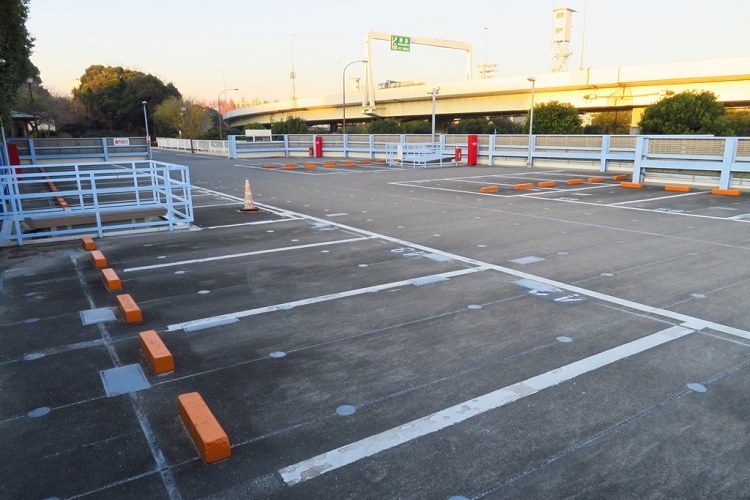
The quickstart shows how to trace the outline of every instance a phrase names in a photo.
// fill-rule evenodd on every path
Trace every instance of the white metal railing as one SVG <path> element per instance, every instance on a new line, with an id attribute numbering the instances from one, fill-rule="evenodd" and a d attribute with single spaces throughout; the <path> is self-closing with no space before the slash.
<path id="1" fill-rule="evenodd" d="M 131 159 L 149 159 L 149 149 L 144 136 L 139 137 L 109 137 L 87 138 L 12 138 L 7 141 L 9 147 L 16 146 L 22 163 L 33 164 L 48 162 L 58 162 L 73 159 L 77 161 L 111 161 L 118 158 Z"/>
<path id="2" fill-rule="evenodd" d="M 224 140 L 195 140 L 187 139 L 165 138 L 160 138 L 157 138 L 157 146 L 160 148 L 187 151 L 222 155 L 229 156 L 229 148 L 228 141 Z"/>
<path id="3" fill-rule="evenodd" d="M 166 228 L 171 231 L 178 225 L 192 223 L 193 215 L 189 170 L 185 166 L 153 161 L 28 165 L 17 167 L 0 167 L 0 205 L 4 209 L 0 215 L 0 244 L 15 242 L 19 245 L 31 239 L 96 233 L 100 238 L 107 232 L 148 228 Z"/>

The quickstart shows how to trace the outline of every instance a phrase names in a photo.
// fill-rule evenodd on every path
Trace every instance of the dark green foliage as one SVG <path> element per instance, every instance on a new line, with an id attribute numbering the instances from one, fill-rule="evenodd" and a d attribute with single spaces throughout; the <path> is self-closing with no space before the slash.
<path id="1" fill-rule="evenodd" d="M 632 110 L 619 110 L 617 111 L 612 111 L 596 113 L 593 115 L 591 129 L 584 130 L 585 133 L 592 134 L 626 135 L 630 133 L 630 125 L 632 118 Z"/>
<path id="2" fill-rule="evenodd" d="M 171 83 L 165 84 L 155 76 L 126 68 L 97 65 L 91 65 L 80 78 L 80 85 L 73 90 L 73 99 L 82 105 L 85 112 L 86 122 L 89 127 L 103 129 L 113 132 L 145 131 L 142 102 L 146 100 L 148 115 L 152 114 L 157 106 L 170 97 L 180 97 L 180 93 Z"/>
<path id="3" fill-rule="evenodd" d="M 26 27 L 29 0 L 0 0 L 0 58 L 4 59 L 5 63 L 0 69 L 0 120 L 8 126 L 10 122 L 10 112 L 14 105 L 17 95 L 16 91 L 27 79 L 38 75 L 38 70 L 29 60 L 33 46 L 33 39 L 29 34 Z"/>
<path id="4" fill-rule="evenodd" d="M 401 127 L 398 121 L 390 118 L 385 119 L 379 118 L 372 121 L 369 127 L 369 133 L 374 134 L 396 134 L 401 133 Z"/>
<path id="5" fill-rule="evenodd" d="M 736 136 L 745 137 L 750 137 L 750 109 L 744 109 L 742 110 L 727 110 L 727 117 Z"/>
<path id="6" fill-rule="evenodd" d="M 488 133 L 499 134 L 518 134 L 522 133 L 522 125 L 515 123 L 509 118 L 505 116 L 492 116 L 490 120 L 489 126 L 492 130 Z"/>
<path id="7" fill-rule="evenodd" d="M 417 120 L 415 121 L 409 121 L 401 123 L 401 129 L 402 133 L 407 134 L 431 134 L 431 122 L 426 120 Z"/>
<path id="8" fill-rule="evenodd" d="M 534 110 L 533 134 L 581 134 L 583 130 L 581 124 L 581 120 L 577 110 L 571 103 L 561 103 L 557 101 L 549 101 L 551 102 L 535 105 Z M 524 133 L 529 133 L 529 115 L 524 125 Z"/>
<path id="9" fill-rule="evenodd" d="M 460 120 L 459 123 L 449 125 L 447 130 L 449 134 L 485 134 L 490 133 L 495 128 L 490 126 L 487 118 L 481 117 L 483 118 L 469 118 Z"/>
<path id="10" fill-rule="evenodd" d="M 664 99 L 648 107 L 644 113 L 639 124 L 642 134 L 708 134 L 720 136 L 732 134 L 732 128 L 723 105 L 717 102 L 714 93 L 707 91 L 686 91 Z"/>
<path id="11" fill-rule="evenodd" d="M 309 132 L 309 128 L 305 120 L 296 116 L 288 116 L 285 120 L 278 122 L 272 122 L 271 127 L 272 132 L 274 135 L 279 134 L 306 134 Z"/>

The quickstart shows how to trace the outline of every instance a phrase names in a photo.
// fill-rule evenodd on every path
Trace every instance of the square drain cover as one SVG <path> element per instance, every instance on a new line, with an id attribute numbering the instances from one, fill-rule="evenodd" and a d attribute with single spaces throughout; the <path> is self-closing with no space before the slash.
<path id="1" fill-rule="evenodd" d="M 150 388 L 150 384 L 146 378 L 139 363 L 125 366 L 99 371 L 104 387 L 105 391 L 108 397 L 124 394 Z"/>
<path id="2" fill-rule="evenodd" d="M 116 319 L 113 308 L 101 308 L 97 309 L 79 311 L 83 325 L 87 325 L 105 322 L 115 321 Z"/>

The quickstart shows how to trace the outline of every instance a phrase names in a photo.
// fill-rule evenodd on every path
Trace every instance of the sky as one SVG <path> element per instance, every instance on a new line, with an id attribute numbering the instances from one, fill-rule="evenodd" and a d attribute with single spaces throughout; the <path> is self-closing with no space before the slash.
<path id="1" fill-rule="evenodd" d="M 121 66 L 155 75 L 167 83 L 172 82 L 185 97 L 215 102 L 220 95 L 236 100 L 286 101 L 291 99 L 341 94 L 342 70 L 349 62 L 365 59 L 365 36 L 368 31 L 460 41 L 473 45 L 474 79 L 479 77 L 476 64 L 497 63 L 497 77 L 550 73 L 552 62 L 552 10 L 563 6 L 574 10 L 568 69 L 613 67 L 750 56 L 750 0 L 538 0 L 475 0 L 465 3 L 454 0 L 126 0 L 31 0 L 27 28 L 36 41 L 31 60 L 39 69 L 44 87 L 51 91 L 67 95 L 89 65 Z M 466 55 L 460 51 L 413 45 L 410 52 L 392 52 L 387 42 L 373 42 L 372 67 L 374 81 L 407 80 L 437 85 L 464 79 Z M 362 65 L 356 62 L 347 69 L 346 79 L 362 75 Z M 294 89 L 289 75 L 293 65 L 295 73 Z"/>

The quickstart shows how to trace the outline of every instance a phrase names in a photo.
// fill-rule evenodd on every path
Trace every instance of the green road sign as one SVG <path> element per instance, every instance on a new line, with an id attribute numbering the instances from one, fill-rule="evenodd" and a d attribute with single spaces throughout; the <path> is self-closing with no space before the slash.
<path id="1" fill-rule="evenodd" d="M 391 35 L 391 42 L 390 46 L 392 51 L 399 51 L 410 52 L 410 37 L 395 35 Z"/>

